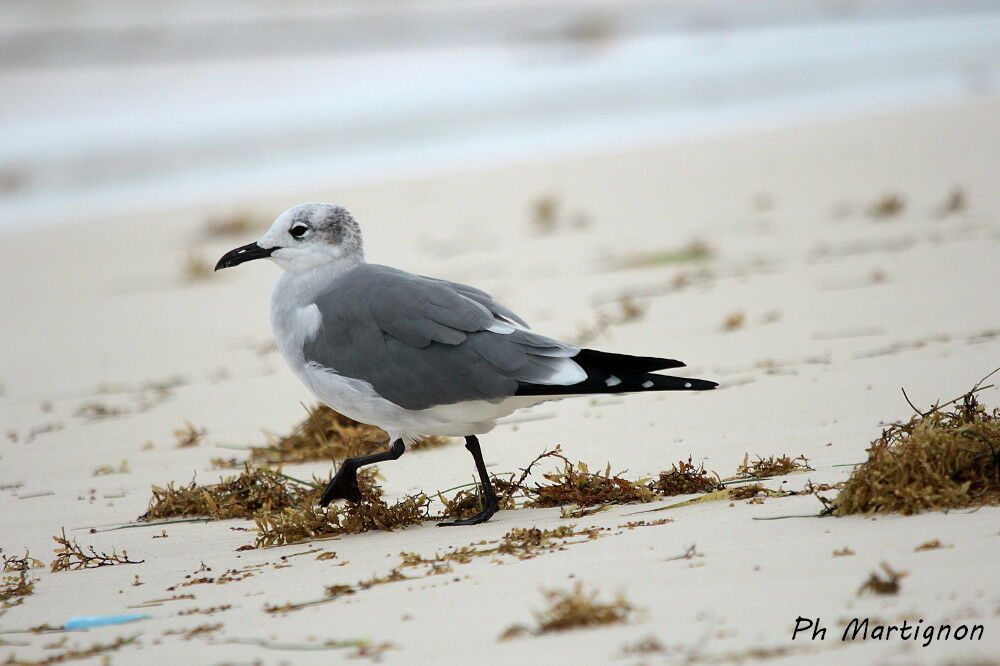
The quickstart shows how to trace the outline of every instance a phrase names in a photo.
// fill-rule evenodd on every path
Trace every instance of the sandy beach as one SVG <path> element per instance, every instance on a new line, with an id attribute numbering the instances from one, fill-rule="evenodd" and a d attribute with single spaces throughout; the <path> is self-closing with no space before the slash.
<path id="1" fill-rule="evenodd" d="M 25 552 L 49 565 L 59 530 L 88 547 L 123 550 L 142 563 L 54 573 L 34 568 L 35 591 L 0 615 L 0 659 L 37 660 L 66 649 L 139 636 L 106 656 L 114 663 L 330 663 L 359 651 L 326 642 L 362 639 L 391 647 L 369 653 L 386 664 L 637 663 L 994 663 L 1000 651 L 1000 510 L 989 508 L 899 516 L 816 518 L 823 505 L 812 495 L 710 502 L 650 513 L 690 496 L 616 507 L 578 518 L 562 519 L 558 508 L 502 511 L 486 525 L 438 530 L 433 523 L 279 547 L 239 550 L 256 540 L 252 521 L 233 520 L 117 529 L 146 511 L 152 485 L 212 481 L 235 472 L 211 467 L 212 458 L 246 458 L 246 448 L 293 429 L 314 401 L 272 348 L 266 301 L 278 268 L 262 261 L 218 274 L 203 273 L 223 252 L 257 238 L 254 231 L 226 238 L 206 236 L 206 220 L 236 213 L 235 208 L 203 206 L 84 221 L 13 229 L 1 235 L 0 543 L 6 556 Z M 363 226 L 369 261 L 479 286 L 523 316 L 540 332 L 601 349 L 682 359 L 692 375 L 720 381 L 717 392 L 568 400 L 523 411 L 482 439 L 490 472 L 514 472 L 557 443 L 568 459 L 648 478 L 684 459 L 730 477 L 746 456 L 806 455 L 813 469 L 766 480 L 768 488 L 790 490 L 845 480 L 886 423 L 912 415 L 900 388 L 920 407 L 959 396 L 1000 364 L 1000 193 L 995 146 L 1000 145 L 1000 100 L 985 97 L 971 103 L 690 143 L 674 143 L 347 187 L 321 187 L 245 199 L 238 208 L 262 223 L 300 201 L 331 201 L 348 207 Z M 434 554 L 500 538 L 512 528 L 554 528 L 599 529 L 532 558 L 478 557 L 437 574 L 421 566 L 402 570 L 410 579 L 375 586 L 326 603 L 270 614 L 264 607 L 321 599 L 326 587 L 384 576 L 400 564 L 400 553 Z M 568 590 L 578 582 L 609 600 L 619 593 L 634 610 L 625 624 L 499 640 L 510 625 L 531 624 L 547 590 Z M 458 440 L 379 466 L 388 498 L 447 489 L 472 480 L 472 463 Z M 840 640 L 844 625 L 857 616 L 875 624 L 984 625 L 982 640 Z M 60 626 L 71 616 L 135 613 L 152 616 L 132 623 L 69 633 L 30 633 L 32 626 Z M 883 561 L 905 576 L 896 595 L 858 594 Z M 330 477 L 330 462 L 284 466 L 296 478 Z M 174 432 L 190 424 L 207 432 L 199 446 L 176 448 Z M 820 620 L 826 640 L 793 633 L 798 617 Z M 228 584 L 179 585 L 235 570 Z M 1000 388 L 979 393 L 987 407 L 1000 406 Z M 630 529 L 626 522 L 672 520 Z M 539 222 L 538 208 L 555 211 Z M 933 539 L 942 547 L 916 550 Z"/>

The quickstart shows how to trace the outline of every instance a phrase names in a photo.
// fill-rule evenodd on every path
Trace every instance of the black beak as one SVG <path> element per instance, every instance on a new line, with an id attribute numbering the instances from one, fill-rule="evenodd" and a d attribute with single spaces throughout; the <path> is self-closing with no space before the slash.
<path id="1" fill-rule="evenodd" d="M 277 248 L 263 248 L 255 242 L 234 249 L 222 256 L 215 266 L 215 271 L 226 268 L 232 267 L 251 260 L 269 257 Z"/>

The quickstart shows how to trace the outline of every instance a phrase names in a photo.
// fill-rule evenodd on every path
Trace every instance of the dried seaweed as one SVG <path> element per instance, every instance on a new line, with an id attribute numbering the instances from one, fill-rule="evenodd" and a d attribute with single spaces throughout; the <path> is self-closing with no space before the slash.
<path id="1" fill-rule="evenodd" d="M 223 623 L 205 623 L 188 629 L 166 630 L 163 635 L 178 635 L 184 640 L 190 640 L 196 637 L 209 636 L 223 627 Z"/>
<path id="2" fill-rule="evenodd" d="M 3 561 L 3 572 L 25 572 L 34 568 L 44 568 L 44 563 L 37 559 L 30 556 L 30 552 L 26 550 L 24 556 L 6 555 L 2 555 L 2 548 L 0 548 L 0 555 Z"/>
<path id="3" fill-rule="evenodd" d="M 209 238 L 224 238 L 247 235 L 259 229 L 265 228 L 266 222 L 244 211 L 231 214 L 227 216 L 212 218 L 206 221 L 203 228 L 204 235 Z"/>
<path id="4" fill-rule="evenodd" d="M 198 446 L 207 434 L 206 428 L 197 428 L 189 422 L 182 428 L 175 429 L 173 433 L 176 441 L 176 448 L 184 448 Z"/>
<path id="5" fill-rule="evenodd" d="M 72 648 L 36 661 L 20 660 L 10 655 L 6 661 L 2 662 L 4 666 L 46 666 L 95 657 L 108 654 L 137 641 L 139 634 L 128 637 L 120 637 L 109 643 L 95 643 L 87 648 Z"/>
<path id="6" fill-rule="evenodd" d="M 616 309 L 610 311 L 602 310 L 597 313 L 596 320 L 593 325 L 582 325 L 574 339 L 574 343 L 580 345 L 587 344 L 600 336 L 613 327 L 640 319 L 644 316 L 648 305 L 637 302 L 631 295 L 626 293 L 619 296 L 615 303 Z"/>
<path id="7" fill-rule="evenodd" d="M 706 261 L 714 255 L 712 248 L 702 240 L 695 240 L 680 248 L 642 252 L 626 258 L 618 262 L 619 268 L 637 268 Z"/>
<path id="8" fill-rule="evenodd" d="M 868 207 L 867 213 L 869 216 L 878 219 L 887 219 L 899 215 L 905 208 L 905 201 L 901 195 L 892 193 L 886 193 Z"/>
<path id="9" fill-rule="evenodd" d="M 310 504 L 303 507 L 286 507 L 279 511 L 258 511 L 253 517 L 258 528 L 257 547 L 283 545 L 311 539 L 322 538 L 346 534 L 355 534 L 375 530 L 392 530 L 420 523 L 428 518 L 429 498 L 422 494 L 406 497 L 391 505 L 382 500 L 382 491 L 370 475 L 358 474 L 362 498 L 360 503 L 349 503 L 344 506 L 332 505 L 324 509 Z"/>
<path id="10" fill-rule="evenodd" d="M 29 577 L 26 571 L 20 571 L 15 575 L 4 575 L 0 581 L 0 608 L 7 608 L 21 602 L 19 601 L 11 603 L 12 600 L 21 598 L 32 594 L 38 579 Z"/>
<path id="11" fill-rule="evenodd" d="M 910 515 L 924 511 L 1000 504 L 1000 410 L 989 411 L 978 402 L 975 393 L 986 388 L 978 386 L 954 401 L 920 412 L 905 422 L 896 422 L 884 429 L 880 438 L 872 442 L 867 461 L 856 467 L 843 489 L 832 501 L 827 513 L 840 516 L 858 513 L 898 513 Z M 942 408 L 954 404 L 950 411 Z"/>
<path id="12" fill-rule="evenodd" d="M 578 581 L 570 591 L 550 590 L 543 592 L 549 607 L 535 613 L 536 626 L 532 633 L 537 635 L 574 629 L 622 623 L 628 620 L 634 609 L 620 594 L 610 603 L 598 600 L 599 593 L 595 590 L 586 591 Z M 526 633 L 529 629 L 516 625 L 507 629 L 501 636 L 502 640 Z"/>
<path id="13" fill-rule="evenodd" d="M 381 429 L 360 423 L 340 414 L 323 404 L 307 410 L 308 415 L 289 435 L 276 439 L 266 447 L 255 447 L 251 449 L 250 460 L 254 462 L 279 463 L 291 463 L 318 460 L 343 459 L 365 455 L 384 450 L 387 445 L 386 435 Z M 448 438 L 435 436 L 420 440 L 408 446 L 409 451 L 440 446 L 448 443 Z"/>
<path id="14" fill-rule="evenodd" d="M 741 311 L 737 311 L 732 313 L 731 313 L 724 318 L 722 325 L 722 330 L 727 331 L 732 331 L 741 328 L 746 322 L 746 315 Z"/>
<path id="15" fill-rule="evenodd" d="M 228 477 L 216 484 L 198 485 L 194 481 L 177 489 L 171 481 L 164 488 L 153 486 L 148 510 L 138 520 L 152 520 L 178 516 L 205 516 L 217 519 L 242 518 L 252 518 L 259 512 L 278 511 L 311 501 L 318 493 L 318 489 L 288 484 L 286 478 L 279 473 L 246 465 L 244 472 L 235 477 Z"/>
<path id="16" fill-rule="evenodd" d="M 704 464 L 695 467 L 690 456 L 687 462 L 680 461 L 669 471 L 660 472 L 659 477 L 650 484 L 650 489 L 663 496 L 672 496 L 686 494 L 705 493 L 723 489 L 724 485 L 716 472 L 707 472 L 704 468 Z"/>
<path id="17" fill-rule="evenodd" d="M 96 468 L 92 471 L 92 476 L 99 476 L 128 473 L 131 471 L 127 460 L 122 460 L 118 467 L 114 467 L 109 465 L 103 465 Z"/>
<path id="18" fill-rule="evenodd" d="M 869 577 L 862 585 L 859 589 L 857 594 L 860 596 L 866 592 L 870 592 L 877 595 L 897 595 L 900 589 L 899 581 L 908 574 L 905 572 L 898 572 L 892 569 L 886 562 L 882 562 L 880 565 L 885 574 L 886 578 L 881 578 L 876 571 L 871 573 Z"/>
<path id="19" fill-rule="evenodd" d="M 468 518 L 481 510 L 482 504 L 478 482 L 474 488 L 461 490 L 449 498 L 445 497 L 442 492 L 438 492 L 437 498 L 442 504 L 441 516 L 446 518 L 457 519 Z M 514 496 L 520 489 L 511 480 L 491 475 L 491 481 L 496 492 L 500 510 L 511 510 L 516 508 Z"/>
<path id="20" fill-rule="evenodd" d="M 747 485 L 730 488 L 728 492 L 728 498 L 732 500 L 744 500 L 754 498 L 760 493 L 768 493 L 768 489 L 761 484 L 749 484 Z"/>
<path id="21" fill-rule="evenodd" d="M 793 458 L 785 454 L 778 457 L 770 456 L 765 459 L 759 456 L 753 462 L 749 458 L 749 454 L 745 453 L 743 461 L 737 468 L 735 479 L 758 479 L 778 476 L 797 471 L 815 471 L 809 464 L 809 460 L 803 455 Z"/>
<path id="22" fill-rule="evenodd" d="M 29 577 L 28 571 L 33 568 L 45 567 L 43 563 L 33 557 L 26 550 L 23 557 L 2 555 L 2 549 L 0 549 L 0 556 L 4 560 L 3 573 L 15 573 L 17 575 L 6 575 L 0 578 L 0 609 L 6 609 L 22 603 L 23 598 L 33 593 L 35 585 L 39 579 Z"/>
<path id="23" fill-rule="evenodd" d="M 56 557 L 50 565 L 51 572 L 86 569 L 123 564 L 139 564 L 145 560 L 136 561 L 129 559 L 127 551 L 123 549 L 120 555 L 115 548 L 109 553 L 95 551 L 94 546 L 88 546 L 85 551 L 75 539 L 71 541 L 66 538 L 65 530 L 62 530 L 62 536 L 52 536 L 58 547 L 54 550 Z"/>
<path id="24" fill-rule="evenodd" d="M 654 500 L 656 496 L 649 486 L 650 481 L 646 479 L 630 481 L 621 477 L 621 473 L 612 475 L 609 463 L 603 472 L 591 473 L 587 465 L 582 462 L 572 463 L 561 454 L 553 454 L 564 462 L 561 470 L 542 475 L 550 483 L 546 485 L 538 485 L 528 490 L 532 497 L 526 505 L 532 507 L 549 507 L 573 504 L 583 507 L 606 504 L 646 503 Z"/>
<path id="25" fill-rule="evenodd" d="M 185 279 L 192 282 L 204 280 L 211 276 L 213 272 L 212 264 L 199 252 L 192 250 L 188 252 L 182 267 L 182 273 Z"/>

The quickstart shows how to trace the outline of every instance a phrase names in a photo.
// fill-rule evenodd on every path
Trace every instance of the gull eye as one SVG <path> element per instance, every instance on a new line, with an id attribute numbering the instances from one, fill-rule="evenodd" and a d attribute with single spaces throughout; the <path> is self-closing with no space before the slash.
<path id="1" fill-rule="evenodd" d="M 308 231 L 308 227 L 304 225 L 294 225 L 289 231 L 290 235 L 297 239 L 301 239 Z"/>

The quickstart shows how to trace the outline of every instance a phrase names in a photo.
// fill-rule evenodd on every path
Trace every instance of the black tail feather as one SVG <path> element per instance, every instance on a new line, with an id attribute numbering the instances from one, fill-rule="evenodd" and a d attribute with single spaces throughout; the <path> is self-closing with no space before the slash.
<path id="1" fill-rule="evenodd" d="M 574 395 L 599 393 L 604 394 L 651 391 L 680 390 L 710 390 L 719 386 L 716 382 L 699 379 L 653 374 L 654 370 L 683 367 L 684 363 L 676 360 L 609 353 L 584 349 L 572 359 L 587 372 L 587 378 L 579 383 L 568 385 L 551 385 L 521 382 L 515 395 Z"/>
<path id="2" fill-rule="evenodd" d="M 627 374 L 644 373 L 686 366 L 681 361 L 656 357 L 634 356 L 615 353 L 604 352 L 584 348 L 572 359 L 586 369 L 604 370 L 613 373 L 623 373 Z"/>

